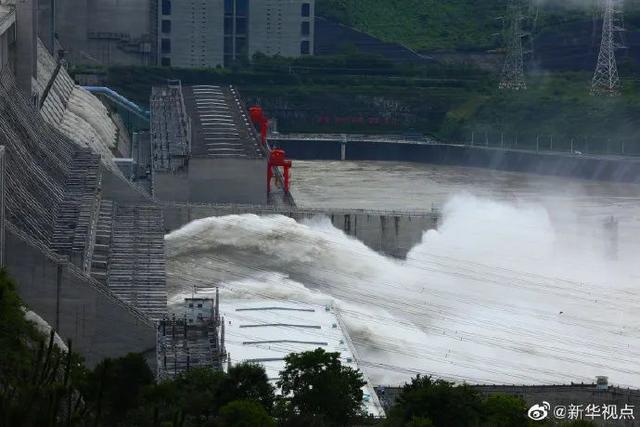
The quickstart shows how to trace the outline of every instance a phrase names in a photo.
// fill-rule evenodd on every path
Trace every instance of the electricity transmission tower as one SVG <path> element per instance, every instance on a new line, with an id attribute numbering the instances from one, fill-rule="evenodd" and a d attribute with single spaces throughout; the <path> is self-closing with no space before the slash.
<path id="1" fill-rule="evenodd" d="M 602 38 L 598 57 L 598 61 L 592 81 L 591 91 L 592 95 L 605 96 L 614 96 L 619 94 L 620 86 L 620 82 L 616 60 L 615 51 L 623 46 L 617 40 L 617 33 L 623 31 L 622 24 L 622 0 L 601 0 L 604 7 L 602 34 Z"/>
<path id="2" fill-rule="evenodd" d="M 523 7 L 520 0 L 508 0 L 506 20 L 507 27 L 506 36 L 506 55 L 499 86 L 500 89 L 519 90 L 526 90 L 527 88 L 524 71 L 524 58 L 525 52 L 523 46 L 523 39 L 528 35 L 523 29 L 523 23 L 525 19 L 523 12 Z"/>

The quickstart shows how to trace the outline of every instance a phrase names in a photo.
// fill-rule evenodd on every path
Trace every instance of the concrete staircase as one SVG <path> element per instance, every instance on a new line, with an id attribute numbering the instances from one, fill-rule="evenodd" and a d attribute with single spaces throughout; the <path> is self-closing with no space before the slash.
<path id="1" fill-rule="evenodd" d="M 91 267 L 90 272 L 92 277 L 106 286 L 108 277 L 108 264 L 110 253 L 110 249 L 112 238 L 112 229 L 114 210 L 114 202 L 107 200 L 103 200 L 101 204 L 98 219 L 95 236 L 93 254 L 91 261 Z"/>

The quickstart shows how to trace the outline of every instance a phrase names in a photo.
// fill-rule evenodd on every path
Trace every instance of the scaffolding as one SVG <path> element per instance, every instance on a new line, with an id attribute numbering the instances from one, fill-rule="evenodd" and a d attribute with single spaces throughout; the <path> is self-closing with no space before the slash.
<path id="1" fill-rule="evenodd" d="M 219 304 L 219 293 L 217 289 L 215 298 L 186 298 L 184 303 L 185 307 L 185 312 L 183 316 L 173 315 L 164 317 L 158 324 L 157 363 L 158 368 L 157 375 L 159 380 L 173 378 L 193 368 L 210 368 L 216 370 L 222 370 L 227 357 L 225 345 L 224 318 L 220 317 Z"/>
<path id="2" fill-rule="evenodd" d="M 153 87 L 150 101 L 151 107 L 150 123 L 153 159 L 153 170 L 164 172 L 178 172 L 186 169 L 191 149 L 191 123 L 186 110 L 180 81 L 170 81 L 167 85 L 159 87 Z"/>

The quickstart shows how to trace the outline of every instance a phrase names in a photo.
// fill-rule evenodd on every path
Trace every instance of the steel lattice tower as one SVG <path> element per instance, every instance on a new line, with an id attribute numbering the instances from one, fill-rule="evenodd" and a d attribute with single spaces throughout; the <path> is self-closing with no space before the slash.
<path id="1" fill-rule="evenodd" d="M 522 22 L 524 18 L 519 0 L 509 0 L 507 7 L 507 18 L 508 26 L 507 37 L 506 56 L 502 72 L 501 80 L 499 86 L 500 89 L 523 90 L 527 89 L 524 72 L 524 52 L 522 39 L 525 35 L 522 29 Z"/>
<path id="2" fill-rule="evenodd" d="M 622 15 L 621 0 L 602 0 L 604 8 L 603 24 L 602 31 L 602 39 L 596 69 L 592 81 L 591 93 L 594 95 L 602 95 L 613 96 L 619 94 L 620 86 L 620 82 L 615 54 L 616 49 L 621 48 L 620 44 L 616 43 L 616 33 L 622 31 L 621 23 L 622 21 Z"/>

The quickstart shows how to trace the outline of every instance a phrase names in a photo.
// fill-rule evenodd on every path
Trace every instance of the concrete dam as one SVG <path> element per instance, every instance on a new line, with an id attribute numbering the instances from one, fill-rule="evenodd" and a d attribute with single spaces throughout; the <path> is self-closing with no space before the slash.
<path id="1" fill-rule="evenodd" d="M 402 258 L 421 238 L 422 232 L 437 225 L 437 212 L 388 212 L 299 209 L 290 193 L 278 187 L 268 194 L 266 183 L 271 148 L 262 146 L 235 89 L 210 87 L 185 88 L 185 99 L 181 88 L 165 91 L 166 96 L 175 97 L 179 102 L 156 103 L 156 112 L 152 112 L 152 131 L 133 149 L 105 106 L 91 94 L 75 85 L 63 66 L 55 62 L 40 43 L 38 51 L 38 76 L 35 89 L 41 96 L 36 103 L 24 96 L 9 67 L 2 69 L 0 79 L 0 260 L 18 284 L 22 300 L 58 331 L 91 366 L 106 357 L 116 357 L 131 352 L 145 353 L 152 366 L 155 362 L 156 324 L 167 312 L 164 234 L 198 218 L 233 214 L 284 215 L 300 220 L 319 215 L 329 217 L 335 226 L 382 253 Z M 131 153 L 137 166 L 131 175 L 125 176 L 116 161 L 117 153 Z M 176 132 L 159 131 L 153 124 L 153 114 L 170 119 L 154 122 L 159 126 L 177 120 L 185 126 Z M 277 169 L 276 178 L 282 188 L 282 173 Z M 181 137 L 197 137 L 185 145 Z M 189 147 L 188 157 L 180 148 Z"/>
<path id="2" fill-rule="evenodd" d="M 175 230 L 192 221 L 205 218 L 219 216 L 248 214 L 265 215 L 283 215 L 294 219 L 299 222 L 313 217 L 320 216 L 329 218 L 334 227 L 359 240 L 372 249 L 383 254 L 398 258 L 405 258 L 410 249 L 421 241 L 423 232 L 437 227 L 440 215 L 438 211 L 413 212 L 364 210 L 352 209 L 318 209 L 287 207 L 288 208 L 251 205 L 215 204 L 161 203 L 167 232 Z"/>
<path id="3" fill-rule="evenodd" d="M 90 366 L 107 357 L 119 356 L 132 351 L 148 353 L 151 360 L 155 352 L 155 328 L 152 320 L 162 317 L 166 309 L 166 298 L 162 212 L 151 200 L 135 203 L 130 200 L 144 200 L 138 191 L 91 148 L 97 141 L 86 141 L 83 147 L 46 121 L 47 110 L 39 112 L 17 86 L 10 71 L 5 67 L 0 76 L 0 145 L 4 146 L 2 178 L 4 246 L 2 254 L 6 268 L 19 285 L 20 294 L 26 304 L 60 332 L 63 338 L 72 340 L 74 348 L 83 355 Z M 51 87 L 59 97 L 47 97 L 44 104 L 50 113 L 65 115 L 65 100 L 72 94 L 60 69 Z M 108 198 L 107 195 L 119 193 L 129 197 Z M 77 133 L 77 138 L 91 138 L 91 134 Z"/>

